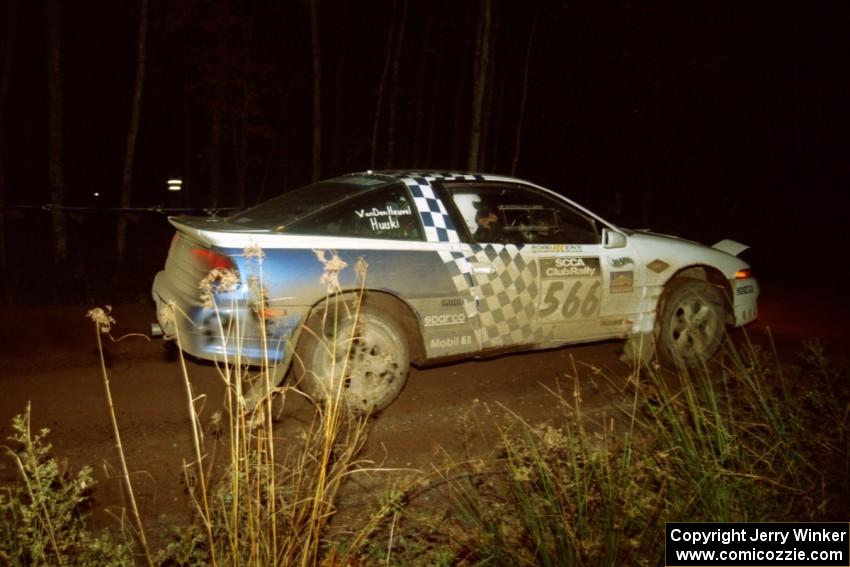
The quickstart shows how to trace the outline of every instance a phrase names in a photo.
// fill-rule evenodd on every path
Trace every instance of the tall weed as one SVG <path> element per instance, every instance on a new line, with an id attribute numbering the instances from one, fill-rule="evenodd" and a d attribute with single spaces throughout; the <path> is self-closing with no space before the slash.
<path id="1" fill-rule="evenodd" d="M 576 389 L 569 395 L 553 392 L 562 411 L 552 422 L 533 424 L 505 408 L 508 418 L 495 420 L 500 443 L 491 458 L 442 470 L 450 507 L 447 517 L 427 525 L 447 537 L 453 563 L 496 565 L 651 565 L 662 561 L 665 521 L 770 521 L 838 519 L 847 504 L 848 430 L 850 409 L 847 377 L 830 366 L 818 342 L 805 343 L 799 368 L 782 369 L 775 352 L 747 342 L 740 348 L 729 345 L 719 362 L 695 370 L 670 373 L 656 366 L 645 367 L 621 393 L 631 396 L 631 408 L 616 420 L 606 416 L 597 421 L 583 414 L 578 372 L 573 377 Z"/>
<path id="2" fill-rule="evenodd" d="M 46 440 L 49 430 L 32 431 L 30 406 L 28 405 L 26 412 L 15 417 L 12 422 L 13 434 L 8 438 L 12 445 L 3 447 L 16 465 L 19 473 L 19 481 L 0 489 L 0 563 L 7 565 L 128 565 L 133 563 L 130 549 L 126 544 L 117 541 L 107 533 L 93 534 L 85 525 L 85 513 L 91 489 L 95 484 L 90 467 L 83 467 L 73 476 L 50 456 L 51 446 Z"/>
<path id="3" fill-rule="evenodd" d="M 248 365 L 241 354 L 246 322 L 235 316 L 225 324 L 220 314 L 235 311 L 235 304 L 221 306 L 216 303 L 222 291 L 232 291 L 237 283 L 232 274 L 219 271 L 201 283 L 202 294 L 208 301 L 208 307 L 217 313 L 222 340 L 222 351 L 234 353 L 218 362 L 219 372 L 226 389 L 226 417 L 217 416 L 216 420 L 227 443 L 226 462 L 220 467 L 214 467 L 205 448 L 207 444 L 188 373 L 182 365 L 193 430 L 195 461 L 184 466 L 196 479 L 194 493 L 197 522 L 183 531 L 179 539 L 160 554 L 158 561 L 179 565 L 212 564 L 237 565 L 312 565 L 318 563 L 327 526 L 334 514 L 339 490 L 350 472 L 357 466 L 356 456 L 364 440 L 365 420 L 353 417 L 345 409 L 341 392 L 333 392 L 320 404 L 298 442 L 285 445 L 274 433 L 274 416 L 283 412 L 289 396 L 300 394 L 290 384 L 278 386 L 272 377 L 283 371 L 269 361 L 269 338 L 260 325 L 264 356 L 260 370 Z M 256 270 L 247 280 L 257 321 L 265 322 L 269 299 L 262 273 L 264 254 L 258 247 L 248 247 L 244 254 L 253 260 Z M 339 271 L 346 266 L 334 253 L 325 266 L 322 282 L 329 285 L 329 309 L 358 311 L 363 292 L 349 305 L 340 296 Z M 332 384 L 344 384 L 345 364 L 333 370 L 341 376 L 327 381 Z M 338 343 L 335 336 L 327 348 L 335 348 Z M 347 337 L 345 342 L 350 346 L 355 337 Z M 363 286 L 365 272 L 359 276 Z"/>

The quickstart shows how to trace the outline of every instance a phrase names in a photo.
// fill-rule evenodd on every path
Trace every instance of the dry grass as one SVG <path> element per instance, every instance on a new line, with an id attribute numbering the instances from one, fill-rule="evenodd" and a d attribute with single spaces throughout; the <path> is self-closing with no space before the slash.
<path id="1" fill-rule="evenodd" d="M 330 529 L 347 479 L 367 466 L 357 458 L 365 438 L 366 421 L 347 412 L 339 388 L 320 403 L 298 439 L 282 439 L 275 419 L 299 391 L 291 384 L 277 385 L 272 378 L 278 370 L 266 354 L 259 369 L 247 363 L 239 347 L 245 340 L 246 324 L 242 319 L 217 317 L 225 354 L 217 364 L 226 395 L 224 407 L 204 419 L 203 399 L 196 395 L 181 349 L 179 360 L 192 436 L 193 460 L 182 464 L 196 519 L 163 548 L 151 551 L 135 501 L 105 364 L 101 368 L 131 524 L 120 526 L 128 541 L 88 533 L 81 510 L 93 482 L 86 467 L 73 478 L 50 459 L 46 431 L 32 433 L 28 413 L 15 419 L 9 452 L 18 466 L 21 482 L 0 492 L 0 562 L 12 564 L 131 564 L 135 561 L 167 565 L 289 565 L 408 564 L 645 565 L 658 563 L 663 549 L 663 526 L 666 521 L 749 521 L 837 519 L 845 509 L 850 465 L 850 390 L 846 375 L 831 367 L 819 342 L 806 342 L 796 368 L 781 367 L 775 352 L 749 343 L 740 348 L 727 347 L 717 364 L 672 375 L 652 366 L 640 369 L 627 384 L 610 379 L 628 408 L 623 414 L 595 419 L 583 413 L 579 371 L 572 368 L 573 390 L 551 392 L 562 412 L 545 423 L 531 423 L 504 407 L 493 409 L 475 426 L 495 432 L 497 447 L 489 456 L 447 464 L 387 485 L 380 505 L 364 514 L 358 524 Z M 329 296 L 328 309 L 359 313 L 367 267 L 362 261 L 354 267 L 362 292 L 352 303 L 341 300 L 339 277 L 348 266 L 335 254 L 317 250 Z M 213 313 L 232 312 L 236 306 L 217 304 L 241 283 L 231 271 L 215 270 L 200 283 L 200 294 Z M 255 272 L 243 275 L 256 319 L 263 322 L 269 299 L 263 281 L 263 251 L 253 246 L 245 251 Z M 114 322 L 107 310 L 91 310 L 98 344 Z M 327 382 L 343 387 L 347 356 Z M 415 502 L 430 496 L 430 509 L 424 513 Z M 165 317 L 186 317 L 172 305 Z M 352 343 L 348 341 L 329 340 L 326 349 Z M 267 353 L 270 338 L 261 335 Z"/>
<path id="2" fill-rule="evenodd" d="M 850 460 L 850 390 L 846 375 L 831 368 L 817 342 L 804 345 L 800 367 L 783 369 L 774 353 L 748 343 L 737 349 L 729 345 L 719 362 L 690 372 L 670 373 L 648 366 L 627 385 L 611 379 L 632 406 L 622 415 L 595 419 L 583 413 L 579 373 L 573 369 L 574 390 L 551 392 L 562 411 L 547 423 L 531 423 L 504 407 L 487 411 L 492 429 L 498 433 L 498 447 L 489 457 L 445 465 L 430 476 L 427 490 L 438 492 L 445 506 L 425 512 L 415 502 L 424 492 L 414 485 L 393 500 L 396 510 L 370 531 L 371 545 L 361 546 L 366 558 L 389 564 L 388 542 L 398 541 L 394 564 L 499 565 L 650 565 L 662 562 L 665 521 L 752 521 L 839 520 L 846 511 Z"/>

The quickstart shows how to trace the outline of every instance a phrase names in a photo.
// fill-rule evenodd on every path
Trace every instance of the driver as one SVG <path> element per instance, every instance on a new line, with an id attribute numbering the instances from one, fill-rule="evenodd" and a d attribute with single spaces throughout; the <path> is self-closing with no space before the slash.
<path id="1" fill-rule="evenodd" d="M 477 228 L 473 236 L 477 242 L 501 242 L 504 238 L 504 230 L 498 221 L 498 217 L 493 210 L 486 206 L 481 206 L 476 212 L 475 221 L 476 219 Z"/>

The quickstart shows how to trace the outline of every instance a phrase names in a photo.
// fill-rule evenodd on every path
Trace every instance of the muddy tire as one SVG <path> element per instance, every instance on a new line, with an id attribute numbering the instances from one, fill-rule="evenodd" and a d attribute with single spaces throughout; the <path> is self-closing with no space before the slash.
<path id="1" fill-rule="evenodd" d="M 401 326 L 391 317 L 378 310 L 363 305 L 355 327 L 354 316 L 340 304 L 337 324 L 333 320 L 333 305 L 329 305 L 327 312 L 321 307 L 313 313 L 301 335 L 293 364 L 293 371 L 300 388 L 318 402 L 326 401 L 339 392 L 347 409 L 356 415 L 367 415 L 384 409 L 395 399 L 404 387 L 410 367 L 410 356 L 406 338 Z"/>
<path id="2" fill-rule="evenodd" d="M 669 284 L 656 327 L 657 331 L 656 346 L 659 358 L 664 365 L 674 368 L 680 366 L 691 368 L 705 363 L 715 355 L 721 343 L 725 332 L 723 298 L 721 291 L 715 287 L 703 281 L 683 279 L 674 281 Z"/>

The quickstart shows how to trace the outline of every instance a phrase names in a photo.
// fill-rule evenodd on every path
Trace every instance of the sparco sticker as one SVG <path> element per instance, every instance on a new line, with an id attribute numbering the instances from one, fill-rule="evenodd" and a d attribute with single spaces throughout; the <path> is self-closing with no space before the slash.
<path id="1" fill-rule="evenodd" d="M 464 313 L 444 313 L 440 314 L 424 315 L 424 327 L 432 327 L 456 325 L 463 325 L 466 321 L 466 317 Z"/>
<path id="2" fill-rule="evenodd" d="M 600 265 L 598 257 L 568 257 L 564 258 L 541 258 L 540 263 L 541 273 L 543 278 L 555 278 L 598 277 L 600 274 Z"/>

